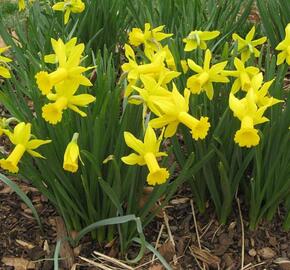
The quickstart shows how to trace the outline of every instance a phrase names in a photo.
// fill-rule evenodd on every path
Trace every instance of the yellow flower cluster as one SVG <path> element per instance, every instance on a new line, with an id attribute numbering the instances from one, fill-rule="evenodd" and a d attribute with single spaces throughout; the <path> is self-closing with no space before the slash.
<path id="1" fill-rule="evenodd" d="M 51 124 L 56 124 L 62 120 L 63 111 L 69 108 L 84 117 L 86 116 L 86 113 L 80 110 L 79 107 L 84 107 L 95 101 L 95 97 L 89 94 L 83 94 L 75 95 L 80 85 L 91 86 L 91 82 L 82 73 L 92 68 L 80 67 L 81 58 L 84 48 L 84 44 L 80 44 L 76 45 L 77 39 L 73 38 L 65 44 L 61 39 L 56 40 L 51 39 L 54 54 L 46 55 L 44 59 L 46 63 L 58 64 L 56 70 L 50 73 L 43 71 L 38 72 L 35 76 L 37 84 L 42 94 L 46 96 L 51 103 L 45 104 L 42 108 L 42 115 L 45 120 Z M 44 144 L 51 142 L 50 140 L 29 139 L 34 135 L 31 135 L 31 124 L 22 122 L 16 125 L 12 132 L 7 128 L 12 118 L 7 120 L 3 119 L 0 122 L 0 135 L 6 134 L 11 142 L 16 146 L 7 159 L 0 160 L 0 166 L 4 169 L 16 174 L 19 170 L 18 163 L 26 151 L 31 155 L 38 158 L 43 158 L 43 156 L 33 150 Z M 64 156 L 63 168 L 67 171 L 75 173 L 78 169 L 79 149 L 77 142 L 78 134 L 76 133 L 71 141 L 67 146 Z M 0 66 L 0 76 L 10 79 L 11 75 L 7 67 Z M 13 60 L 0 55 L 0 63 L 6 63 Z M 8 47 L 0 48 L 0 53 L 6 51 Z"/>
<path id="2" fill-rule="evenodd" d="M 127 76 L 128 85 L 125 91 L 125 95 L 132 104 L 143 104 L 145 113 L 147 112 L 147 108 L 158 117 L 151 120 L 145 132 L 144 143 L 135 138 L 131 133 L 125 132 L 125 140 L 127 145 L 140 155 L 134 153 L 121 159 L 128 165 L 138 164 L 142 166 L 146 164 L 149 170 L 147 181 L 150 185 L 161 184 L 165 182 L 169 176 L 168 170 L 161 168 L 160 169 L 156 158 L 166 154 L 163 152 L 159 152 L 160 143 L 163 136 L 163 130 L 158 140 L 153 129 L 163 128 L 165 138 L 171 137 L 175 134 L 180 123 L 189 128 L 193 139 L 197 140 L 206 138 L 210 125 L 207 117 L 196 118 L 189 113 L 189 105 L 190 91 L 185 88 L 183 96 L 171 80 L 178 77 L 181 73 L 177 71 L 175 60 L 168 46 L 162 46 L 161 41 L 173 35 L 161 32 L 165 26 L 160 26 L 151 30 L 151 25 L 146 23 L 143 31 L 135 27 L 129 34 L 129 43 L 133 46 L 142 46 L 146 57 L 145 62 L 138 63 L 137 58 L 133 49 L 130 45 L 125 44 L 125 55 L 128 62 L 122 65 L 122 69 Z M 210 73 L 211 79 L 207 84 L 209 85 L 214 79 L 222 77 L 219 73 L 222 68 L 218 68 L 210 71 L 207 63 L 204 71 Z M 186 67 L 183 61 L 184 72 Z M 135 91 L 138 94 L 131 94 Z"/>
<path id="3" fill-rule="evenodd" d="M 160 151 L 160 146 L 163 139 L 175 136 L 180 123 L 188 128 L 194 140 L 206 139 L 210 126 L 209 119 L 205 116 L 196 117 L 190 114 L 190 98 L 192 94 L 198 95 L 204 92 L 210 101 L 214 96 L 214 83 L 230 83 L 229 76 L 234 78 L 229 99 L 229 107 L 241 122 L 241 128 L 235 133 L 234 140 L 240 147 L 250 147 L 258 145 L 260 140 L 259 131 L 254 126 L 270 120 L 263 115 L 268 108 L 282 101 L 271 97 L 268 92 L 273 80 L 263 83 L 263 74 L 255 66 L 247 66 L 247 61 L 251 56 L 258 57 L 260 53 L 256 47 L 266 41 L 265 36 L 254 41 L 255 27 L 253 27 L 244 39 L 233 33 L 233 40 L 237 42 L 237 49 L 241 56 L 234 59 L 235 70 L 225 70 L 227 61 L 212 64 L 213 57 L 211 51 L 207 47 L 206 41 L 213 39 L 219 35 L 219 31 L 207 31 L 193 30 L 182 40 L 185 44 L 184 51 L 190 52 L 196 49 L 205 50 L 203 64 L 199 65 L 192 59 L 181 60 L 182 72 L 186 73 L 189 69 L 195 73 L 190 74 L 186 82 L 186 88 L 180 92 L 173 80 L 182 74 L 178 69 L 173 55 L 169 47 L 160 43 L 173 35 L 162 32 L 165 26 L 153 28 L 146 22 L 143 32 L 140 28 L 133 28 L 129 35 L 129 44 L 125 44 L 125 55 L 128 61 L 122 65 L 122 69 L 127 78 L 128 84 L 125 90 L 125 96 L 131 104 L 143 105 L 143 117 L 148 119 L 143 142 L 129 132 L 124 132 L 124 138 L 127 145 L 136 152 L 122 157 L 122 161 L 129 165 L 146 165 L 149 171 L 147 181 L 149 185 L 164 184 L 170 176 L 168 170 L 159 166 L 158 159 L 168 154 Z M 92 86 L 92 82 L 82 74 L 95 67 L 85 67 L 81 65 L 84 44 L 77 44 L 77 38 L 72 38 L 65 43 L 60 39 L 50 39 L 54 53 L 45 56 L 44 61 L 49 64 L 57 65 L 53 72 L 41 71 L 35 75 L 37 85 L 42 94 L 50 101 L 42 107 L 42 117 L 49 123 L 54 125 L 60 122 L 64 111 L 70 109 L 85 117 L 86 113 L 78 109 L 95 101 L 95 97 L 89 94 L 76 94 L 80 86 Z M 14 173 L 19 171 L 18 164 L 25 152 L 37 158 L 44 158 L 35 149 L 52 141 L 35 139 L 31 132 L 31 124 L 22 122 L 17 124 L 12 132 L 9 127 L 11 120 L 1 119 L 0 124 L 0 135 L 6 135 L 15 146 L 9 157 L 0 160 L 0 167 Z M 75 133 L 66 148 L 63 161 L 63 169 L 73 173 L 77 172 L 80 155 L 80 150 L 77 142 L 79 134 Z M 65 12 L 65 23 L 67 23 L 70 12 L 83 12 L 84 6 L 81 0 L 65 0 L 54 5 L 53 10 L 61 10 Z M 281 51 L 278 56 L 277 64 L 290 63 L 290 23 L 285 30 L 286 34 L 285 39 L 275 48 Z M 11 77 L 7 64 L 11 59 L 1 55 L 8 47 L 0 48 L 0 75 L 5 78 Z M 131 46 L 136 47 L 141 46 L 145 56 L 141 62 Z M 161 129 L 158 139 L 154 129 Z M 24 2 L 19 1 L 22 8 Z"/>
<path id="4" fill-rule="evenodd" d="M 61 39 L 56 40 L 51 39 L 52 46 L 55 53 L 45 56 L 45 61 L 51 63 L 57 63 L 58 66 L 56 70 L 50 73 L 43 71 L 38 72 L 35 77 L 39 90 L 53 103 L 49 103 L 43 106 L 42 111 L 42 117 L 51 124 L 56 124 L 61 121 L 63 112 L 68 108 L 78 113 L 83 117 L 87 115 L 82 111 L 77 107 L 83 107 L 95 101 L 95 97 L 88 94 L 75 95 L 80 85 L 88 86 L 92 85 L 89 79 L 88 79 L 82 74 L 86 71 L 92 68 L 92 67 L 87 68 L 80 65 L 82 54 L 84 50 L 84 44 L 80 44 L 76 45 L 76 39 L 72 39 L 65 44 Z"/>
<path id="5" fill-rule="evenodd" d="M 143 143 L 127 131 L 124 135 L 126 144 L 136 152 L 122 158 L 123 162 L 129 165 L 147 165 L 149 172 L 147 181 L 150 185 L 161 184 L 165 182 L 169 176 L 168 172 L 158 165 L 157 158 L 163 156 L 165 152 L 159 152 L 160 143 L 163 135 L 166 139 L 176 134 L 178 126 L 182 124 L 189 128 L 194 140 L 205 139 L 210 127 L 209 118 L 203 116 L 198 119 L 191 115 L 189 105 L 190 95 L 204 92 L 211 101 L 214 96 L 214 83 L 230 83 L 229 77 L 235 77 L 229 98 L 229 105 L 234 114 L 241 122 L 241 127 L 235 134 L 234 141 L 241 147 L 251 147 L 257 145 L 260 139 L 258 131 L 254 126 L 269 120 L 262 114 L 271 106 L 281 101 L 269 96 L 268 90 L 273 81 L 263 83 L 263 77 L 258 68 L 246 64 L 251 57 L 259 57 L 260 53 L 256 47 L 266 41 L 265 37 L 254 40 L 255 26 L 251 29 L 244 39 L 237 34 L 233 34 L 233 39 L 237 44 L 237 51 L 241 58 L 235 57 L 234 62 L 235 70 L 225 70 L 227 61 L 212 64 L 212 53 L 207 47 L 206 42 L 215 38 L 219 35 L 220 31 L 208 31 L 192 30 L 183 41 L 185 45 L 184 50 L 188 52 L 198 49 L 205 50 L 203 65 L 198 65 L 193 59 L 181 60 L 182 73 L 188 72 L 188 68 L 195 73 L 187 78 L 186 87 L 182 95 L 172 80 L 178 77 L 181 73 L 177 71 L 175 60 L 168 46 L 163 46 L 161 42 L 173 35 L 163 33 L 164 26 L 152 28 L 150 24 L 146 23 L 143 31 L 135 27 L 129 34 L 129 44 L 125 44 L 125 55 L 128 61 L 122 65 L 122 69 L 127 78 L 128 83 L 125 92 L 125 96 L 131 104 L 143 104 L 143 117 L 149 120 L 152 112 L 156 117 L 149 121 Z M 145 56 L 141 62 L 131 46 L 141 46 Z M 158 140 L 153 129 L 164 128 Z M 246 93 L 243 99 L 238 99 L 235 94 L 240 91 Z"/>

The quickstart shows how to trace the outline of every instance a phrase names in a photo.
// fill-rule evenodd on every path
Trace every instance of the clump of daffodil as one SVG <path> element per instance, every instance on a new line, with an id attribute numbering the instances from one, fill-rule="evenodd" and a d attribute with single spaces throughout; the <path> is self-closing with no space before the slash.
<path id="1" fill-rule="evenodd" d="M 227 64 L 227 61 L 224 61 L 211 66 L 210 64 L 212 57 L 210 50 L 206 50 L 205 54 L 203 67 L 198 65 L 192 60 L 188 58 L 188 65 L 190 69 L 197 73 L 188 78 L 187 82 L 187 86 L 193 94 L 199 94 L 203 91 L 205 91 L 207 96 L 210 100 L 213 98 L 214 91 L 213 90 L 213 82 L 217 82 L 226 83 L 230 81 L 223 73 L 224 69 Z"/>
<path id="2" fill-rule="evenodd" d="M 85 4 L 81 1 L 83 0 L 66 0 L 57 3 L 53 5 L 52 9 L 56 11 L 60 11 L 64 12 L 64 24 L 67 24 L 68 21 L 71 13 L 79 13 L 83 12 L 85 8 Z"/>
<path id="3" fill-rule="evenodd" d="M 256 47 L 259 45 L 261 45 L 266 42 L 267 38 L 265 37 L 260 38 L 255 40 L 253 40 L 255 33 L 255 27 L 254 25 L 244 39 L 237 34 L 235 32 L 232 36 L 233 40 L 238 42 L 238 52 L 242 53 L 241 54 L 241 59 L 244 63 L 249 59 L 251 55 L 254 55 L 255 57 L 259 57 L 260 53 L 260 52 Z"/>
<path id="4" fill-rule="evenodd" d="M 252 87 L 251 82 L 252 78 L 259 73 L 259 68 L 252 66 L 245 67 L 245 65 L 240 59 L 236 57 L 234 60 L 234 64 L 236 68 L 236 70 L 230 71 L 223 71 L 222 73 L 227 76 L 237 77 L 232 86 L 231 91 L 234 94 L 240 90 L 241 89 L 246 92 Z"/>
<path id="5" fill-rule="evenodd" d="M 77 82 L 71 82 L 68 81 L 57 84 L 55 87 L 56 91 L 55 95 L 52 93 L 47 95 L 47 98 L 54 103 L 45 104 L 42 108 L 42 116 L 45 120 L 51 124 L 56 124 L 61 121 L 63 112 L 65 110 L 68 108 L 78 113 L 83 117 L 85 117 L 86 113 L 80 110 L 77 106 L 84 107 L 91 103 L 95 101 L 95 97 L 89 94 L 85 94 L 75 95 L 76 92 L 79 86 Z"/>
<path id="6" fill-rule="evenodd" d="M 184 50 L 187 51 L 192 51 L 196 49 L 196 48 L 200 48 L 204 50 L 207 49 L 207 45 L 205 41 L 211 40 L 219 36 L 220 32 L 218 31 L 204 31 L 194 30 L 196 31 L 191 31 L 187 37 L 183 39 L 183 42 L 186 43 Z"/>
<path id="7" fill-rule="evenodd" d="M 27 152 L 34 157 L 40 158 L 44 158 L 43 156 L 34 150 L 40 146 L 51 142 L 51 140 L 30 139 L 32 138 L 31 129 L 31 124 L 22 122 L 16 125 L 13 132 L 4 132 L 8 136 L 10 140 L 15 146 L 15 147 L 9 156 L 5 159 L 0 160 L 0 167 L 12 173 L 17 173 L 19 170 L 18 164 L 25 152 Z"/>
<path id="8" fill-rule="evenodd" d="M 53 87 L 60 83 L 65 82 L 69 84 L 73 84 L 77 83 L 79 85 L 92 86 L 91 81 L 81 74 L 92 68 L 88 68 L 80 66 L 81 56 L 84 50 L 84 44 L 79 44 L 71 48 L 69 55 L 67 55 L 67 50 L 65 45 L 61 39 L 57 40 L 52 39 L 51 41 L 54 52 L 59 64 L 57 69 L 50 73 L 43 71 L 38 72 L 35 76 L 37 84 L 43 95 L 48 95 L 52 91 Z"/>
<path id="9" fill-rule="evenodd" d="M 166 59 L 166 52 L 161 50 L 153 55 L 151 55 L 152 58 L 150 63 L 144 64 L 140 64 L 140 65 L 136 62 L 136 58 L 135 54 L 133 50 L 130 46 L 126 44 L 125 47 L 125 55 L 129 62 L 122 65 L 122 70 L 127 73 L 127 79 L 129 83 L 125 91 L 125 96 L 129 96 L 133 90 L 132 86 L 134 86 L 139 79 L 141 75 L 147 75 L 152 77 L 163 85 L 167 84 L 174 78 L 179 76 L 180 74 L 179 72 L 173 71 L 167 68 L 165 63 Z"/>
<path id="10" fill-rule="evenodd" d="M 270 87 L 274 81 L 274 79 L 263 84 L 263 73 L 259 73 L 253 77 L 251 81 L 251 88 L 248 92 L 249 97 L 252 98 L 259 108 L 260 107 L 267 106 L 269 107 L 284 101 L 275 98 L 269 95 L 268 91 Z"/>
<path id="11" fill-rule="evenodd" d="M 68 57 L 70 54 L 72 50 L 76 45 L 77 41 L 77 38 L 75 37 L 71 39 L 66 43 L 64 45 L 64 49 L 66 57 Z M 58 59 L 56 54 L 49 54 L 44 56 L 44 61 L 47 63 L 56 64 L 58 63 Z M 59 41 L 52 39 L 54 44 L 55 44 Z"/>
<path id="12" fill-rule="evenodd" d="M 174 34 L 167 34 L 162 32 L 163 28 L 164 30 L 164 25 L 151 29 L 152 28 L 150 24 L 149 23 L 145 23 L 144 29 L 144 33 L 140 28 L 133 28 L 131 32 L 129 34 L 129 43 L 134 46 L 140 46 L 142 43 L 144 46 L 144 51 L 146 55 L 153 53 L 151 52 L 156 52 L 160 49 L 162 48 L 160 41 L 172 36 Z"/>
<path id="13" fill-rule="evenodd" d="M 285 38 L 277 45 L 275 49 L 279 51 L 282 51 L 278 54 L 277 59 L 277 65 L 279 65 L 285 62 L 285 60 L 287 64 L 290 65 L 290 23 L 286 25 L 285 32 Z"/>
<path id="14" fill-rule="evenodd" d="M 164 137 L 172 137 L 176 132 L 179 124 L 181 123 L 188 127 L 191 130 L 192 138 L 196 140 L 205 138 L 208 132 L 210 125 L 208 121 L 208 117 L 201 117 L 199 120 L 192 116 L 188 113 L 189 109 L 189 103 L 190 91 L 187 89 L 184 90 L 184 97 L 180 94 L 175 85 L 174 84 L 170 97 L 159 97 L 154 100 L 155 106 L 158 106 L 160 113 L 160 117 L 150 120 L 150 125 L 154 128 L 161 128 L 166 126 Z"/>
<path id="15" fill-rule="evenodd" d="M 5 78 L 11 78 L 11 75 L 6 63 L 8 63 L 12 61 L 12 59 L 2 56 L 1 54 L 9 49 L 9 45 L 8 47 L 4 47 L 0 48 L 0 76 L 4 77 Z"/>
<path id="16" fill-rule="evenodd" d="M 67 146 L 64 154 L 63 169 L 70 172 L 74 173 L 77 172 L 78 168 L 78 159 L 80 158 L 80 154 L 79 147 L 77 143 L 77 142 L 79 135 L 78 133 L 75 133 L 72 139 Z"/>
<path id="17" fill-rule="evenodd" d="M 155 133 L 151 126 L 149 125 L 146 130 L 144 138 L 144 142 L 138 139 L 132 134 L 129 132 L 124 132 L 124 138 L 127 145 L 136 152 L 129 155 L 121 158 L 124 163 L 128 165 L 133 165 L 137 164 L 141 166 L 147 165 L 149 172 L 147 178 L 147 182 L 149 185 L 164 184 L 169 177 L 169 172 L 164 168 L 160 168 L 158 163 L 157 158 L 163 156 L 167 156 L 166 152 L 160 152 L 159 150 L 162 138 L 162 133 L 158 139 L 157 138 Z"/>

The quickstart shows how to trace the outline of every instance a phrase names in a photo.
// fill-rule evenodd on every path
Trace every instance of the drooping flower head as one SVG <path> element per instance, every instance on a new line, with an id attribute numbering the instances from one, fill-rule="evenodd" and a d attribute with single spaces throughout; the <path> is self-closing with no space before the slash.
<path id="1" fill-rule="evenodd" d="M 70 172 L 74 173 L 77 172 L 78 168 L 78 159 L 80 158 L 80 154 L 79 147 L 77 143 L 78 138 L 79 134 L 77 133 L 75 133 L 72 139 L 67 146 L 64 154 L 63 169 Z"/>
<path id="2" fill-rule="evenodd" d="M 157 158 L 163 156 L 167 156 L 166 152 L 160 152 L 159 150 L 162 139 L 162 133 L 158 139 L 157 139 L 156 135 L 154 131 L 150 125 L 148 125 L 145 134 L 144 138 L 144 142 L 136 138 L 134 135 L 129 132 L 124 132 L 124 138 L 127 145 L 136 152 L 129 155 L 121 158 L 123 162 L 129 165 L 133 165 L 137 164 L 141 166 L 145 165 L 149 168 L 149 173 L 147 177 L 147 181 L 149 185 L 164 184 L 169 177 L 169 172 L 164 168 L 160 168 L 158 163 Z"/>
<path id="3" fill-rule="evenodd" d="M 183 39 L 183 42 L 186 43 L 184 50 L 187 51 L 192 51 L 196 49 L 196 48 L 200 48 L 204 50 L 208 48 L 207 47 L 206 41 L 211 40 L 219 36 L 220 32 L 218 31 L 205 31 L 193 30 L 195 31 L 191 31 L 187 37 Z"/>
<path id="4" fill-rule="evenodd" d="M 25 4 L 25 0 L 18 0 L 18 7 L 19 11 L 25 10 L 25 6 L 26 8 Z"/>
<path id="5" fill-rule="evenodd" d="M 83 0 L 65 0 L 60 2 L 59 2 L 54 5 L 53 5 L 52 9 L 56 11 L 60 11 L 64 12 L 64 24 L 67 24 L 71 13 L 79 13 L 83 12 L 85 8 L 85 4 L 81 1 Z"/>
<path id="6" fill-rule="evenodd" d="M 205 138 L 208 132 L 210 124 L 207 117 L 201 117 L 199 120 L 192 116 L 188 113 L 189 109 L 189 103 L 190 91 L 187 89 L 184 90 L 184 97 L 180 94 L 175 85 L 171 93 L 170 97 L 159 97 L 154 100 L 155 106 L 158 106 L 160 112 L 161 112 L 159 117 L 151 120 L 150 125 L 154 128 L 159 128 L 166 127 L 164 137 L 172 137 L 176 132 L 179 124 L 181 123 L 188 127 L 191 130 L 192 138 L 196 140 Z"/>
<path id="7" fill-rule="evenodd" d="M 285 62 L 285 60 L 287 64 L 290 65 L 290 23 L 286 25 L 285 32 L 285 38 L 277 45 L 275 49 L 279 51 L 282 51 L 278 54 L 277 59 L 277 65 L 279 65 Z"/>
<path id="8" fill-rule="evenodd" d="M 222 73 L 224 69 L 227 64 L 227 61 L 224 61 L 211 66 L 210 64 L 212 57 L 210 50 L 206 50 L 205 54 L 203 67 L 198 65 L 192 60 L 188 58 L 188 65 L 191 70 L 197 73 L 188 78 L 187 82 L 187 86 L 193 94 L 199 94 L 203 91 L 205 91 L 208 98 L 211 100 L 213 97 L 214 92 L 213 87 L 213 82 L 217 82 L 226 83 L 230 80 Z"/>
<path id="9" fill-rule="evenodd" d="M 12 61 L 12 59 L 2 56 L 1 54 L 9 49 L 9 45 L 8 47 L 4 47 L 0 48 L 0 76 L 4 77 L 5 78 L 11 78 L 11 74 L 6 63 L 8 63 Z"/>
<path id="10" fill-rule="evenodd" d="M 32 138 L 31 130 L 31 124 L 22 122 L 16 125 L 13 132 L 4 132 L 8 136 L 11 142 L 15 147 L 9 156 L 5 159 L 0 159 L 0 165 L 3 169 L 7 170 L 12 173 L 17 173 L 19 170 L 18 164 L 25 152 L 27 152 L 34 157 L 41 158 L 45 158 L 41 154 L 35 151 L 34 150 L 40 146 L 51 142 L 51 140 L 30 139 Z"/>
<path id="11" fill-rule="evenodd" d="M 260 56 L 260 52 L 256 47 L 259 45 L 261 45 L 266 42 L 267 38 L 265 37 L 260 38 L 255 40 L 253 40 L 255 33 L 255 27 L 254 25 L 244 39 L 237 34 L 235 32 L 232 36 L 233 40 L 238 42 L 238 52 L 242 53 L 241 54 L 241 59 L 244 63 L 249 59 L 251 55 L 254 55 L 254 57 L 258 57 Z"/>

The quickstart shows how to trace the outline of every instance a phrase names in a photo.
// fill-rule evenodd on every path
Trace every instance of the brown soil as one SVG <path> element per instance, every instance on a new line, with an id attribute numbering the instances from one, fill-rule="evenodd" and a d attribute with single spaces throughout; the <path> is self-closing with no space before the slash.
<path id="1" fill-rule="evenodd" d="M 256 231 L 250 231 L 247 227 L 247 219 L 243 218 L 245 233 L 244 239 L 242 235 L 239 214 L 237 209 L 227 224 L 221 227 L 215 218 L 212 209 L 208 208 L 205 214 L 193 214 L 189 190 L 182 189 L 164 210 L 165 216 L 157 218 L 146 229 L 147 240 L 154 246 L 158 246 L 159 251 L 171 264 L 174 269 L 213 269 L 241 269 L 242 255 L 244 249 L 244 269 L 290 269 L 289 263 L 278 264 L 279 258 L 290 259 L 290 234 L 282 230 L 281 219 L 278 215 L 273 223 L 262 223 Z M 56 240 L 56 227 L 55 221 L 56 213 L 54 209 L 38 191 L 26 184 L 21 183 L 21 187 L 33 201 L 42 219 L 44 234 L 42 234 L 30 211 L 8 187 L 0 183 L 0 269 L 42 269 L 46 270 L 53 269 L 53 262 L 47 259 L 52 258 Z M 90 239 L 86 239 L 79 249 L 74 250 L 74 254 L 90 259 L 94 250 L 101 250 Z M 136 269 L 146 269 L 157 270 L 163 269 L 156 259 L 152 265 L 152 254 L 147 253 L 139 264 L 143 266 Z M 74 265 L 75 269 L 101 269 L 77 258 L 78 265 Z M 114 257 L 117 253 L 116 248 L 113 244 L 107 249 L 100 251 Z M 193 217 L 195 215 L 198 231 L 198 236 Z M 159 234 L 160 236 L 157 244 L 155 244 Z M 111 267 L 107 269 L 124 269 Z M 113 265 L 107 262 L 106 265 Z"/>

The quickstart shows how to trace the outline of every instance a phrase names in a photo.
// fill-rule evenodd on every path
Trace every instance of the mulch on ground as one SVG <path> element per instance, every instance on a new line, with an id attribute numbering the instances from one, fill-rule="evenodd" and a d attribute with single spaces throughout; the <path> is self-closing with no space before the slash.
<path id="1" fill-rule="evenodd" d="M 280 269 L 285 270 L 290 269 L 290 233 L 283 231 L 281 224 L 283 218 L 277 215 L 272 223 L 262 223 L 256 231 L 249 231 L 246 215 L 243 217 L 244 237 L 242 233 L 242 228 L 237 207 L 226 225 L 221 226 L 215 218 L 213 209 L 209 206 L 205 214 L 197 214 L 190 197 L 190 191 L 184 187 L 171 201 L 164 211 L 147 227 L 145 232 L 148 241 L 157 248 L 167 261 L 171 263 L 173 269 L 240 269 L 243 261 L 243 270 L 256 269 Z M 21 182 L 21 187 L 32 200 L 42 220 L 44 233 L 42 234 L 29 208 L 19 200 L 16 194 L 11 191 L 9 187 L 0 184 L 0 269 L 8 270 L 42 269 L 46 270 L 53 269 L 52 257 L 57 237 L 56 226 L 56 211 L 38 191 L 27 184 Z M 79 248 L 74 250 L 75 260 L 74 269 L 102 269 L 95 266 L 99 263 L 111 269 L 127 269 L 122 267 L 116 268 L 114 262 L 97 256 L 93 259 L 92 252 L 96 251 L 118 257 L 118 252 L 115 245 L 107 245 L 106 250 L 101 248 L 87 237 Z M 157 270 L 163 269 L 151 252 L 147 253 L 137 267 L 132 269 L 146 269 Z M 89 264 L 77 256 L 88 259 Z"/>

